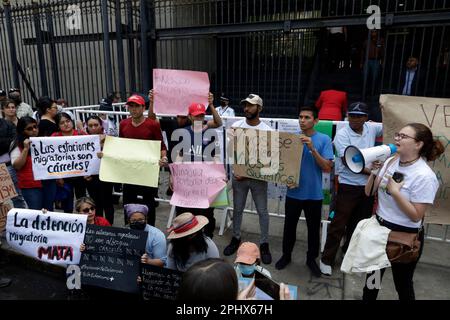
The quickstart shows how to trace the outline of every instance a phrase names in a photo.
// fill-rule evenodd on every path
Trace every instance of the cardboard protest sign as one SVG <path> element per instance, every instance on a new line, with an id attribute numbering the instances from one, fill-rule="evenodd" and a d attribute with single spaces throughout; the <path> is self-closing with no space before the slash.
<path id="1" fill-rule="evenodd" d="M 283 132 L 236 128 L 237 129 L 229 129 L 234 131 L 234 160 L 233 169 L 235 175 L 270 182 L 281 184 L 298 184 L 300 173 L 300 168 L 303 149 L 303 145 L 300 140 L 299 135 Z"/>
<path id="2" fill-rule="evenodd" d="M 434 205 L 427 212 L 425 218 L 425 223 L 443 224 L 450 225 L 450 161 L 449 163 L 450 155 L 450 99 L 445 99 L 391 95 L 380 95 L 380 102 L 383 106 L 383 143 L 392 143 L 395 132 L 399 131 L 403 127 L 409 123 L 416 122 L 427 125 L 431 130 L 435 138 L 438 138 L 443 144 L 445 148 L 445 152 L 436 160 L 428 163 L 435 173 L 441 186 L 436 195 Z"/>
<path id="3" fill-rule="evenodd" d="M 47 212 L 45 215 L 42 211 L 23 209 L 17 209 L 13 208 L 7 213 L 6 238 L 9 245 L 16 250 L 26 255 L 47 263 L 64 265 L 69 264 L 78 264 L 80 259 L 80 248 L 85 234 L 86 228 L 87 215 L 79 214 L 72 214 L 53 212 Z"/>
<path id="4" fill-rule="evenodd" d="M 7 166 L 3 163 L 1 164 L 0 165 L 0 203 L 2 203 L 17 196 L 17 193 L 15 187 L 8 170 Z"/>
<path id="5" fill-rule="evenodd" d="M 0 203 L 0 234 L 5 230 L 6 226 L 7 216 L 8 212 L 12 209 L 12 206 L 7 202 L 3 202 L 5 203 Z"/>
<path id="6" fill-rule="evenodd" d="M 190 163 L 174 163 L 169 165 L 173 180 L 173 194 L 171 198 L 170 204 L 176 206 L 192 208 L 209 208 L 219 194 L 226 186 L 226 176 L 223 164 L 219 164 L 208 162 L 194 162 Z"/>
<path id="7" fill-rule="evenodd" d="M 176 300 L 178 292 L 182 279 L 182 272 L 165 268 L 162 268 L 146 264 L 141 264 L 141 285 L 142 295 L 144 300 L 154 300 L 158 299 L 167 300 Z"/>
<path id="8" fill-rule="evenodd" d="M 100 160 L 96 154 L 101 151 L 100 143 L 100 139 L 98 135 L 82 135 L 78 136 L 56 137 L 31 137 L 31 151 L 33 174 L 35 180 L 42 180 L 94 175 L 99 174 Z"/>
<path id="9" fill-rule="evenodd" d="M 88 225 L 84 241 L 87 248 L 83 251 L 80 263 L 82 285 L 91 285 L 121 291 L 132 293 L 139 293 L 139 288 L 137 282 L 137 278 L 140 273 L 140 258 L 145 251 L 145 247 L 147 239 L 147 232 L 121 228 L 111 227 L 102 227 L 94 225 Z"/>
<path id="10" fill-rule="evenodd" d="M 153 69 L 154 108 L 155 113 L 159 114 L 176 115 L 188 115 L 188 108 L 191 103 L 201 103 L 208 107 L 208 96 L 210 84 L 207 72 L 188 71 L 182 70 L 159 69 Z"/>
<path id="11" fill-rule="evenodd" d="M 159 164 L 161 145 L 160 141 L 133 139 L 106 136 L 103 152 L 103 156 L 100 168 L 100 180 L 104 181 L 122 183 L 152 187 L 158 187 L 159 175 Z"/>

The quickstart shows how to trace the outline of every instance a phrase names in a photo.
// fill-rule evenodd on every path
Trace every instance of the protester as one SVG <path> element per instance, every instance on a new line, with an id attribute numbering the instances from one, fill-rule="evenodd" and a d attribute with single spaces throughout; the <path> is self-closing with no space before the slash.
<path id="1" fill-rule="evenodd" d="M 276 268 L 280 270 L 286 267 L 291 261 L 291 256 L 296 240 L 296 234 L 297 224 L 302 211 L 304 211 L 306 219 L 308 235 L 308 248 L 306 260 L 306 264 L 309 268 L 314 276 L 320 277 L 321 273 L 316 261 L 319 254 L 320 244 L 320 236 L 323 194 L 322 187 L 322 172 L 331 172 L 334 158 L 331 140 L 328 136 L 322 133 L 315 131 L 314 126 L 319 122 L 317 111 L 314 107 L 305 107 L 300 108 L 299 119 L 299 123 L 302 135 L 299 138 L 304 145 L 302 156 L 300 172 L 300 178 L 296 188 L 295 184 L 288 185 L 288 190 L 285 203 L 285 218 L 283 234 L 283 252 L 282 256 L 276 264 Z"/>
<path id="2" fill-rule="evenodd" d="M 88 216 L 87 220 L 87 224 L 91 224 L 99 226 L 111 226 L 111 224 L 105 218 L 96 215 L 96 205 L 93 199 L 89 197 L 82 197 L 76 200 L 75 206 L 76 212 L 79 214 L 87 214 Z"/>
<path id="3" fill-rule="evenodd" d="M 330 84 L 327 89 L 321 92 L 319 97 L 315 104 L 319 111 L 318 119 L 323 120 L 342 121 L 347 111 L 347 94 L 340 83 L 336 82 L 337 83 Z"/>
<path id="4" fill-rule="evenodd" d="M 15 208 L 26 208 L 26 204 L 21 192 L 20 188 L 18 186 L 18 182 L 16 172 L 12 165 L 10 152 L 15 148 L 17 142 L 16 139 L 16 127 L 11 122 L 6 120 L 2 118 L 0 121 L 0 164 L 5 164 L 7 168 L 15 187 L 17 195 L 12 200 L 13 204 Z"/>
<path id="5" fill-rule="evenodd" d="M 96 202 L 97 206 L 96 214 L 99 216 L 104 216 L 112 225 L 114 222 L 113 190 L 113 183 L 105 181 L 101 181 L 98 174 L 84 177 L 86 186 L 89 194 Z M 89 116 L 86 121 L 86 129 L 88 134 L 93 135 L 99 135 L 100 139 L 100 143 L 102 148 L 105 140 L 104 130 L 102 126 L 102 119 L 95 115 Z"/>
<path id="6" fill-rule="evenodd" d="M 36 119 L 26 116 L 25 116 L 18 120 L 17 129 L 17 146 L 11 153 L 11 161 L 16 172 L 17 170 L 18 186 L 21 190 L 29 209 L 38 210 L 43 209 L 43 190 L 41 180 L 34 180 L 30 147 L 30 137 L 38 137 L 38 128 Z"/>
<path id="7" fill-rule="evenodd" d="M 181 285 L 178 292 L 178 300 L 182 301 L 199 302 L 227 301 L 242 300 L 254 300 L 256 291 L 254 280 L 245 290 L 239 292 L 239 288 L 238 279 L 232 265 L 221 259 L 215 258 L 210 258 L 193 264 L 183 275 Z M 280 285 L 280 300 L 289 300 L 291 299 L 288 287 L 282 283 Z"/>
<path id="8" fill-rule="evenodd" d="M 6 120 L 10 121 L 12 123 L 16 126 L 17 126 L 18 118 L 16 112 L 17 111 L 16 107 L 16 103 L 12 100 L 5 100 L 1 105 L 2 113 L 2 117 Z"/>
<path id="9" fill-rule="evenodd" d="M 377 85 L 378 79 L 384 59 L 384 55 L 385 43 L 384 39 L 377 30 L 370 30 L 370 42 L 366 39 L 363 43 L 363 49 L 361 52 L 360 68 L 362 69 L 364 66 L 364 73 L 367 73 L 367 87 L 371 87 L 376 88 L 375 86 Z M 365 65 L 366 58 L 366 54 L 368 59 Z"/>
<path id="10" fill-rule="evenodd" d="M 38 123 L 38 136 L 43 137 L 47 137 L 51 135 L 59 130 L 58 124 L 56 124 L 55 120 L 58 110 L 56 102 L 49 97 L 42 97 L 38 99 L 38 100 L 36 105 L 38 109 L 40 115 L 40 119 Z M 54 203 L 57 189 L 56 180 L 52 179 L 44 180 L 41 181 L 43 189 L 43 207 L 49 211 L 54 211 Z"/>
<path id="11" fill-rule="evenodd" d="M 343 249 L 345 251 L 351 238 L 353 232 L 358 222 L 371 216 L 374 202 L 374 197 L 367 197 L 364 191 L 364 187 L 371 172 L 371 168 L 365 168 L 361 174 L 355 174 L 342 164 L 345 163 L 344 154 L 346 148 L 351 145 L 361 149 L 373 147 L 377 138 L 383 136 L 382 127 L 367 124 L 369 111 L 367 105 L 361 102 L 357 102 L 350 105 L 348 113 L 349 124 L 338 131 L 334 139 L 334 145 L 337 153 L 336 166 L 336 173 L 338 176 L 338 183 L 336 201 L 335 215 L 328 227 L 327 235 L 327 239 L 320 263 L 320 268 L 322 273 L 328 275 L 332 275 L 332 267 L 342 239 L 345 233 L 347 239 Z"/>
<path id="12" fill-rule="evenodd" d="M 377 175 L 371 174 L 365 188 L 366 194 L 378 192 L 378 205 L 376 217 L 380 225 L 392 230 L 410 233 L 418 233 L 421 245 L 417 260 L 407 263 L 398 263 L 392 262 L 392 271 L 395 287 L 400 300 L 415 300 L 413 281 L 414 272 L 423 250 L 424 240 L 423 220 L 426 212 L 433 204 L 439 185 L 436 175 L 426 161 L 434 161 L 444 152 L 445 148 L 439 140 L 434 140 L 431 130 L 423 124 L 417 123 L 410 123 L 393 136 L 397 147 L 397 154 L 386 161 Z M 363 292 L 363 300 L 376 300 L 379 288 L 371 288 L 367 287 L 368 279 L 373 273 L 367 275 L 366 282 Z M 400 182 L 396 182 L 393 178 L 395 172 L 402 174 L 404 179 Z M 382 269 L 380 273 L 380 283 L 386 269 Z"/>
<path id="13" fill-rule="evenodd" d="M 261 257 L 259 248 L 255 243 L 249 242 L 242 242 L 237 251 L 235 262 L 235 270 L 238 277 L 243 277 L 250 278 L 254 277 L 255 271 L 257 271 L 263 274 L 269 278 L 271 278 L 270 272 L 266 269 L 260 266 Z"/>
<path id="14" fill-rule="evenodd" d="M 119 130 L 117 126 L 116 120 L 114 115 L 108 114 L 99 114 L 99 116 L 102 120 L 102 126 L 106 135 L 115 136 L 119 136 Z M 99 111 L 110 111 L 108 112 L 114 111 L 113 107 L 113 103 L 118 103 L 120 100 L 116 93 L 112 92 L 107 95 L 107 97 L 102 99 L 100 103 Z"/>
<path id="15" fill-rule="evenodd" d="M 218 138 L 215 131 L 209 129 L 221 127 L 222 125 L 222 121 L 213 105 L 213 95 L 209 92 L 209 107 L 213 115 L 213 120 L 208 121 L 205 123 L 204 118 L 207 110 L 203 104 L 193 103 L 189 106 L 188 112 L 191 125 L 184 128 L 189 135 L 189 151 L 184 153 L 182 149 L 181 151 L 180 158 L 176 162 L 182 161 L 185 162 L 193 162 L 214 161 L 216 156 L 214 148 L 210 154 L 205 154 L 205 152 L 211 144 L 218 145 Z M 216 221 L 214 217 L 214 208 L 192 208 L 180 207 L 176 206 L 176 215 L 189 211 L 196 215 L 202 215 L 207 217 L 209 222 L 204 231 L 205 235 L 212 239 L 215 228 Z M 182 143 L 186 143 L 184 136 Z"/>
<path id="16" fill-rule="evenodd" d="M 20 89 L 16 88 L 10 88 L 8 92 L 8 98 L 14 101 L 16 105 L 17 109 L 17 117 L 20 118 L 24 116 L 34 117 L 33 116 L 33 111 L 32 107 L 28 104 L 22 101 L 21 93 Z"/>
<path id="17" fill-rule="evenodd" d="M 208 224 L 208 220 L 206 217 L 199 215 L 196 216 L 189 212 L 186 212 L 173 219 L 172 225 L 169 229 L 169 234 L 166 239 L 170 240 L 168 247 L 166 268 L 181 271 L 185 271 L 196 262 L 210 258 L 219 258 L 219 253 L 216 244 L 208 237 L 204 235 L 203 228 Z"/>
<path id="18" fill-rule="evenodd" d="M 150 140 L 161 141 L 161 155 L 160 166 L 166 166 L 168 161 L 166 153 L 166 147 L 163 140 L 159 123 L 152 119 L 144 117 L 145 101 L 140 95 L 133 95 L 128 98 L 126 105 L 128 107 L 131 117 L 120 122 L 119 136 L 123 138 Z M 155 206 L 156 208 L 155 197 L 157 194 L 157 188 L 148 187 L 128 184 L 123 184 L 123 204 L 134 203 L 138 203 L 138 195 L 143 196 L 143 204 L 147 205 L 149 212 L 147 219 L 148 223 L 153 226 L 155 225 Z"/>
<path id="19" fill-rule="evenodd" d="M 141 204 L 126 204 L 124 207 L 131 229 L 145 231 L 148 233 L 145 252 L 141 258 L 141 262 L 147 264 L 162 267 L 166 264 L 167 256 L 166 239 L 163 232 L 156 228 L 146 223 L 146 219 L 148 212 L 148 207 Z"/>
<path id="20" fill-rule="evenodd" d="M 4 104 L 3 103 L 7 98 L 7 94 L 5 90 L 4 89 L 0 89 L 0 105 Z M 1 114 L 0 113 L 0 118 L 2 118 Z"/>
<path id="21" fill-rule="evenodd" d="M 64 211 L 69 213 L 73 211 L 74 190 L 75 191 L 77 199 L 86 196 L 86 191 L 85 182 L 83 177 L 74 177 L 72 178 L 57 179 L 56 182 L 59 188 L 60 195 L 61 195 L 60 199 L 62 204 L 62 208 Z M 86 135 L 86 133 L 77 129 L 73 129 L 75 125 L 69 114 L 62 112 L 56 115 L 55 121 L 59 126 L 59 131 L 52 134 L 51 137 L 71 136 Z M 57 194 L 57 200 L 58 198 L 58 192 Z"/>
<path id="22" fill-rule="evenodd" d="M 218 114 L 222 117 L 224 116 L 227 117 L 235 117 L 235 111 L 229 105 L 230 99 L 227 97 L 222 93 L 220 97 L 220 107 L 219 107 L 216 109 Z"/>
<path id="23" fill-rule="evenodd" d="M 232 181 L 233 191 L 233 236 L 229 245 L 224 250 L 224 255 L 229 256 L 235 253 L 239 246 L 241 241 L 241 227 L 243 215 L 243 211 L 246 203 L 248 192 L 250 190 L 259 216 L 260 228 L 261 232 L 260 239 L 260 246 L 262 261 L 265 264 L 270 264 L 273 260 L 270 252 L 268 240 L 269 222 L 269 216 L 267 206 L 267 189 L 268 185 L 266 181 L 259 180 L 233 175 Z M 232 128 L 241 128 L 271 131 L 273 129 L 260 120 L 259 116 L 263 108 L 263 101 L 258 95 L 250 94 L 246 99 L 242 100 L 240 104 L 244 108 L 245 119 L 237 121 L 233 124 Z"/>

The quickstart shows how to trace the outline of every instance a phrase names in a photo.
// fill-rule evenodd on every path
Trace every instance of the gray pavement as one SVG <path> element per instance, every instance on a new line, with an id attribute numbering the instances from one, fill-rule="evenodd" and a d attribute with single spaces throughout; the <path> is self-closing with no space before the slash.
<path id="1" fill-rule="evenodd" d="M 297 230 L 297 240 L 292 257 L 293 261 L 282 271 L 275 270 L 275 263 L 281 255 L 282 234 L 284 219 L 279 217 L 270 217 L 270 247 L 273 258 L 272 264 L 263 266 L 272 273 L 273 280 L 298 286 L 298 296 L 300 300 L 357 300 L 361 298 L 364 280 L 363 276 L 357 274 L 351 275 L 341 273 L 339 267 L 335 267 L 331 277 L 323 276 L 317 279 L 311 275 L 305 264 L 306 260 L 307 239 L 306 224 L 303 220 L 299 222 Z M 450 299 L 450 243 L 440 242 L 432 240 L 426 240 L 423 254 L 415 273 L 415 284 L 416 298 L 420 300 L 437 299 L 437 300 Z M 48 288 L 39 293 L 28 291 L 22 296 L 15 294 L 13 289 L 0 291 L 0 299 L 57 299 L 62 297 L 60 293 L 50 293 L 52 288 L 58 286 L 54 281 Z M 242 240 L 258 243 L 259 239 L 259 229 L 258 216 L 253 214 L 245 214 L 242 227 Z M 382 284 L 382 288 L 379 295 L 379 299 L 390 300 L 396 300 L 397 296 L 394 287 L 390 270 L 385 275 Z M 156 226 L 165 232 L 171 206 L 167 203 L 160 203 L 157 211 Z M 214 239 L 221 253 L 231 238 L 231 228 L 227 229 L 222 237 L 218 235 L 219 220 L 221 215 L 220 211 L 216 210 L 217 224 Z M 57 273 L 55 281 L 60 282 L 60 287 L 63 288 L 64 282 L 61 277 L 61 271 L 50 270 L 37 262 L 32 268 L 35 276 L 38 277 L 38 272 Z M 123 227 L 123 212 L 120 205 L 116 205 L 115 226 Z M 8 273 L 8 266 L 0 267 L 0 276 Z M 342 257 L 341 251 L 338 255 L 336 266 L 340 266 Z M 232 263 L 235 255 L 223 258 Z M 9 250 L 4 240 L 1 250 Z M 28 271 L 31 265 L 26 261 Z M 33 276 L 28 276 L 31 280 Z"/>

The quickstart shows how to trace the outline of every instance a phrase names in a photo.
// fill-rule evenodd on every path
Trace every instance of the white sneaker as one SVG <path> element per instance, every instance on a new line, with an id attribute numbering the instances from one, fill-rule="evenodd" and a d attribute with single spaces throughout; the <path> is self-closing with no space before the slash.
<path id="1" fill-rule="evenodd" d="M 322 262 L 320 259 L 320 264 L 319 266 L 322 274 L 329 276 L 333 275 L 332 274 L 332 269 L 330 265 L 327 265 L 323 263 Z"/>

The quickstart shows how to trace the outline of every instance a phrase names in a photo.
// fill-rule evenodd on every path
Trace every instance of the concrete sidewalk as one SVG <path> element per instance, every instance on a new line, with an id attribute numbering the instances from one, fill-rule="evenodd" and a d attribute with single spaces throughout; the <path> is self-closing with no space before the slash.
<path id="1" fill-rule="evenodd" d="M 298 286 L 298 300 L 360 300 L 365 277 L 360 275 L 348 275 L 340 272 L 339 267 L 335 267 L 331 277 L 323 276 L 319 278 L 313 277 L 306 265 L 307 237 L 306 224 L 303 220 L 299 222 L 297 230 L 297 240 L 292 257 L 293 261 L 282 271 L 275 270 L 275 263 L 281 256 L 282 239 L 284 218 L 270 217 L 270 248 L 273 258 L 272 265 L 262 265 L 271 272 L 274 280 Z M 415 287 L 417 300 L 436 299 L 450 299 L 450 243 L 426 240 L 423 254 L 415 273 Z M 14 255 L 3 238 L 2 253 L 13 256 L 12 262 L 41 273 L 52 274 L 61 282 L 61 287 L 65 287 L 64 269 L 32 260 L 27 257 Z M 257 215 L 249 214 L 244 214 L 242 229 L 242 237 L 243 241 L 259 242 L 259 224 Z M 379 299 L 396 300 L 397 296 L 393 283 L 391 271 L 389 269 L 385 274 L 382 284 L 382 289 L 379 295 Z M 157 210 L 156 226 L 165 232 L 171 205 L 161 202 Z M 231 229 L 226 230 L 223 236 L 219 236 L 219 222 L 217 222 L 214 240 L 218 247 L 221 254 L 231 238 Z M 122 227 L 124 223 L 122 206 L 116 206 L 115 226 Z M 60 295 L 46 297 L 36 292 L 35 299 L 50 299 L 60 298 Z M 336 266 L 340 266 L 342 255 L 339 251 Z M 233 263 L 235 255 L 223 258 L 231 263 Z M 7 267 L 0 267 L 2 276 L 6 275 Z M 12 299 L 21 299 L 26 297 L 11 294 Z M 219 221 L 220 215 L 218 211 L 215 218 Z M 33 294 L 28 292 L 27 298 L 32 298 Z M 0 295 L 0 299 L 8 298 Z"/>

